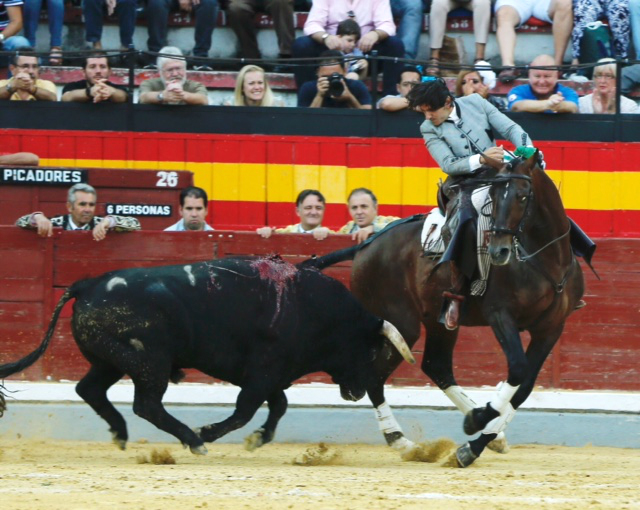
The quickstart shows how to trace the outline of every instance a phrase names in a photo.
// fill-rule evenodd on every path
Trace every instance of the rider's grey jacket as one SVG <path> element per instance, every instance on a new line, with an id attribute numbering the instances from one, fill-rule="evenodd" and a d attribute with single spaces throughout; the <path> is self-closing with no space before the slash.
<path id="1" fill-rule="evenodd" d="M 450 175 L 462 175 L 472 173 L 469 163 L 470 157 L 496 145 L 493 130 L 504 139 L 509 141 L 515 146 L 532 145 L 531 139 L 523 129 L 478 94 L 471 95 L 456 99 L 454 103 L 459 120 L 455 122 L 451 120 L 447 120 L 439 126 L 434 126 L 431 121 L 425 120 L 420 128 L 427 147 L 430 153 L 444 172 Z"/>

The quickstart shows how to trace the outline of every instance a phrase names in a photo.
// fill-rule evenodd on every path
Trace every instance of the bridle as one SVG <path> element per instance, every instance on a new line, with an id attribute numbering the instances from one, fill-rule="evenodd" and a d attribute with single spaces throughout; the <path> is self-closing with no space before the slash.
<path id="1" fill-rule="evenodd" d="M 487 231 L 498 234 L 507 234 L 513 236 L 512 245 L 515 257 L 518 262 L 528 262 L 549 281 L 557 294 L 562 293 L 575 258 L 572 258 L 572 263 L 567 270 L 560 282 L 556 283 L 552 276 L 533 258 L 549 247 L 570 235 L 571 225 L 566 232 L 555 238 L 534 252 L 529 254 L 524 247 L 520 236 L 522 233 L 525 222 L 531 211 L 529 207 L 533 193 L 533 189 L 530 185 L 525 209 L 519 222 L 515 229 L 494 227 L 492 218 L 492 225 Z M 507 174 L 501 174 L 489 181 L 492 185 L 496 184 L 507 183 L 514 179 L 519 179 L 531 182 L 531 176 L 509 173 Z M 482 213 L 485 217 L 491 214 L 484 208 L 493 206 L 491 201 L 483 206 Z"/>

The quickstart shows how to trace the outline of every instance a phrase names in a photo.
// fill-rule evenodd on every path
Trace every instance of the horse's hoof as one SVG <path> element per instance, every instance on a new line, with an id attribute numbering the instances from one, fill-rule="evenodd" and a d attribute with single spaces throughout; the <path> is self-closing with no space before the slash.
<path id="1" fill-rule="evenodd" d="M 200 446 L 191 446 L 190 449 L 191 453 L 192 453 L 196 455 L 206 455 L 208 452 L 207 448 L 203 445 L 198 445 Z"/>
<path id="2" fill-rule="evenodd" d="M 474 414 L 474 410 L 471 410 L 465 415 L 463 423 L 463 429 L 466 435 L 473 435 L 482 430 L 478 426 L 475 420 Z"/>
<path id="3" fill-rule="evenodd" d="M 253 451 L 260 447 L 264 444 L 263 435 L 264 429 L 258 429 L 244 439 L 244 446 L 247 451 Z"/>
<path id="4" fill-rule="evenodd" d="M 487 448 L 497 453 L 505 454 L 509 452 L 509 443 L 504 435 L 499 434 L 497 438 L 487 444 Z"/>
<path id="5" fill-rule="evenodd" d="M 478 457 L 472 451 L 469 442 L 464 445 L 459 447 L 456 451 L 456 458 L 459 467 L 465 468 L 471 465 Z"/>
<path id="6" fill-rule="evenodd" d="M 112 438 L 113 443 L 121 450 L 126 450 L 126 448 L 127 440 L 120 437 L 118 435 L 115 431 L 111 430 Z"/>

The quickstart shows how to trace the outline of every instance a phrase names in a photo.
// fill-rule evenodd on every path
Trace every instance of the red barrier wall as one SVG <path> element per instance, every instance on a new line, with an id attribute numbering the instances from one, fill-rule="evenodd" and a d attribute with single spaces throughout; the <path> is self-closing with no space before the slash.
<path id="1" fill-rule="evenodd" d="M 427 210 L 436 205 L 437 181 L 446 177 L 438 168 L 419 138 L 364 138 L 255 135 L 69 131 L 53 130 L 8 130 L 2 130 L 3 151 L 29 151 L 38 153 L 42 163 L 51 166 L 175 170 L 187 170 L 194 173 L 194 183 L 208 191 L 210 200 L 209 223 L 219 229 L 248 230 L 265 225 L 282 226 L 298 222 L 292 203 L 300 189 L 319 188 L 328 199 L 324 225 L 334 228 L 342 226 L 349 218 L 344 204 L 350 189 L 363 186 L 373 189 L 380 201 L 380 214 L 406 216 Z M 567 212 L 591 235 L 597 237 L 640 237 L 640 207 L 635 191 L 640 188 L 640 174 L 636 163 L 640 158 L 640 143 L 621 143 L 544 141 L 536 144 L 545 154 L 548 173 L 558 186 Z"/>
<path id="2" fill-rule="evenodd" d="M 0 363 L 14 360 L 33 350 L 42 339 L 54 306 L 64 289 L 74 281 L 117 268 L 150 266 L 210 259 L 231 255 L 258 255 L 278 253 L 294 261 L 316 254 L 320 255 L 350 245 L 349 236 L 335 236 L 320 242 L 303 235 L 277 235 L 267 240 L 248 232 L 176 233 L 151 232 L 111 233 L 105 241 L 96 244 L 87 232 L 56 232 L 53 238 L 41 239 L 33 233 L 10 227 L 0 227 Z M 582 389 L 640 390 L 640 314 L 640 297 L 637 291 L 640 286 L 640 240 L 601 239 L 594 260 L 602 280 L 598 280 L 585 269 L 587 307 L 570 316 L 564 333 L 539 376 L 538 384 L 547 388 Z M 488 328 L 462 328 L 454 361 L 458 381 L 465 386 L 493 385 L 505 377 L 506 366 L 497 342 Z M 76 380 L 84 375 L 88 366 L 76 347 L 69 330 L 70 304 L 65 310 L 50 347 L 43 359 L 25 373 L 15 377 L 31 380 L 60 379 Z M 421 372 L 419 363 L 413 367 L 403 363 L 389 381 L 399 385 L 424 385 L 430 382 Z M 326 272 L 344 282 L 348 281 L 350 264 L 343 264 Z M 190 371 L 189 380 L 207 382 L 210 378 Z M 303 380 L 329 382 L 323 374 L 312 374 Z M 422 339 L 413 349 L 420 362 L 424 343 Z"/>

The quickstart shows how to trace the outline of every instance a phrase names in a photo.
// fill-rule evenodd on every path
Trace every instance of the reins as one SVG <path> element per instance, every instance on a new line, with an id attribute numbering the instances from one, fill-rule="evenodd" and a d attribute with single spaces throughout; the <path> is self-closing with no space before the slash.
<path id="1" fill-rule="evenodd" d="M 518 225 L 515 229 L 499 228 L 492 227 L 488 230 L 493 233 L 508 234 L 513 237 L 513 251 L 518 262 L 527 262 L 547 279 L 551 284 L 557 294 L 562 293 L 567 280 L 575 257 L 572 257 L 572 262 L 559 283 L 556 283 L 552 276 L 539 264 L 533 258 L 554 244 L 569 236 L 571 229 L 571 225 L 566 232 L 552 240 L 534 252 L 530 254 L 525 249 L 519 236 L 523 231 L 523 225 L 528 215 L 531 195 L 532 197 L 533 193 L 532 187 L 529 191 L 527 203 L 523 214 Z M 522 179 L 531 182 L 531 177 L 523 175 L 510 173 L 498 175 L 493 180 L 486 180 L 487 183 L 496 184 L 507 182 L 513 179 Z"/>

